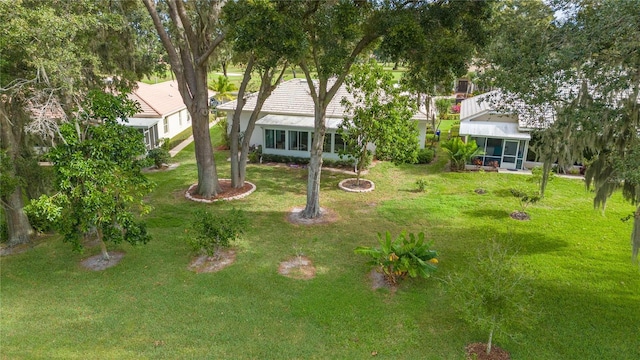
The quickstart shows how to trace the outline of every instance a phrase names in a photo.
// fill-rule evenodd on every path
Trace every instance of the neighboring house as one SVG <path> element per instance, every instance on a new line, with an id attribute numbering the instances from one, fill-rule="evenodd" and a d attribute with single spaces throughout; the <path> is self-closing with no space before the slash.
<path id="1" fill-rule="evenodd" d="M 454 89 L 454 95 L 456 100 L 456 104 L 457 104 L 470 97 L 475 90 L 475 86 L 470 79 L 466 78 L 458 78 L 456 82 Z"/>
<path id="2" fill-rule="evenodd" d="M 250 140 L 250 145 L 261 145 L 263 154 L 268 154 L 301 157 L 310 157 L 310 150 L 314 127 L 314 103 L 309 91 L 306 79 L 293 79 L 282 83 L 276 88 L 265 102 L 259 115 L 255 129 Z M 339 159 L 338 152 L 346 146 L 337 131 L 345 115 L 345 108 L 340 104 L 343 97 L 351 98 L 344 84 L 338 91 L 328 106 L 326 113 L 326 128 L 323 157 L 330 159 Z M 242 111 L 240 129 L 245 130 L 252 112 L 256 105 L 257 97 L 255 93 L 247 96 L 246 102 Z M 424 113 L 417 112 L 413 119 L 418 122 L 420 148 L 424 147 L 427 124 L 427 118 Z M 237 101 L 232 101 L 218 106 L 217 109 L 228 112 L 229 124 L 231 124 Z"/>
<path id="3" fill-rule="evenodd" d="M 476 141 L 478 147 L 484 151 L 484 155 L 479 156 L 483 166 L 492 166 L 497 162 L 499 168 L 523 170 L 525 167 L 532 128 L 527 126 L 526 122 L 519 119 L 517 115 L 500 113 L 493 108 L 491 98 L 495 101 L 501 95 L 497 90 L 485 94 L 467 99 L 461 102 L 460 123 L 460 136 L 467 137 L 467 141 Z"/>
<path id="4" fill-rule="evenodd" d="M 191 127 L 191 118 L 179 92 L 177 81 L 167 81 L 162 83 L 152 84 L 147 84 L 138 82 L 138 88 L 128 95 L 128 98 L 139 103 L 141 111 L 128 119 L 127 125 L 138 129 L 144 136 L 144 140 L 148 149 L 152 149 L 160 145 L 162 139 L 166 138 L 170 139 L 185 130 Z M 214 93 L 210 92 L 210 98 Z"/>

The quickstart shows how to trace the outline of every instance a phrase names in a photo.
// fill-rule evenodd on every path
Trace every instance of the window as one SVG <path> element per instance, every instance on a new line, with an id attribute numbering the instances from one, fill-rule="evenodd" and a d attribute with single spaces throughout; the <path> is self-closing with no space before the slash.
<path id="1" fill-rule="evenodd" d="M 343 139 L 341 135 L 339 134 L 335 134 L 334 139 L 334 147 L 333 151 L 334 153 L 338 153 L 341 151 L 345 150 L 346 147 Z"/>
<path id="2" fill-rule="evenodd" d="M 325 133 L 324 141 L 323 146 L 323 153 L 331 153 L 332 151 L 331 145 L 332 143 L 332 133 Z M 311 136 L 313 142 L 313 138 L 314 134 L 312 131 Z"/>
<path id="3" fill-rule="evenodd" d="M 265 129 L 265 148 L 276 149 L 285 149 L 286 139 L 286 132 L 283 130 Z"/>
<path id="4" fill-rule="evenodd" d="M 163 121 L 164 128 L 164 132 L 165 134 L 169 133 L 169 122 L 168 117 L 165 117 Z"/>
<path id="5" fill-rule="evenodd" d="M 309 132 L 294 131 L 289 131 L 289 150 L 308 151 Z"/>

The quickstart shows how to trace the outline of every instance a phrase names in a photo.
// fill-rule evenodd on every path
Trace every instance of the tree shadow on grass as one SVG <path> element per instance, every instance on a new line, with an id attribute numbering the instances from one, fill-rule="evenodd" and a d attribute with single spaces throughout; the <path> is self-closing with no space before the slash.
<path id="1" fill-rule="evenodd" d="M 477 218 L 485 218 L 499 220 L 505 219 L 509 217 L 509 212 L 504 210 L 492 209 L 477 209 L 473 210 L 463 211 L 464 214 Z"/>

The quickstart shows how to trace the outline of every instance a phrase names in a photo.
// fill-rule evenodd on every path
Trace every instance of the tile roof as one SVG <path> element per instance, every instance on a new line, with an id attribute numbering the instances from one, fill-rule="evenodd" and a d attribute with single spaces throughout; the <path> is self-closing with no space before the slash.
<path id="1" fill-rule="evenodd" d="M 141 111 L 133 117 L 148 118 L 160 118 L 173 113 L 186 107 L 179 92 L 177 81 L 173 80 L 154 84 L 148 84 L 140 82 L 137 83 L 138 87 L 133 92 L 128 95 L 129 99 L 136 101 L 140 104 Z M 214 92 L 209 91 L 209 96 L 213 96 Z"/>
<path id="2" fill-rule="evenodd" d="M 315 110 L 313 99 L 312 99 L 306 79 L 297 78 L 286 81 L 277 86 L 263 105 L 262 112 L 287 115 L 303 115 L 314 116 Z M 345 110 L 340 103 L 343 97 L 351 98 L 350 94 L 346 91 L 346 87 L 342 85 L 327 107 L 326 117 L 343 117 Z M 255 108 L 257 100 L 257 93 L 248 94 L 243 110 L 250 111 Z M 234 111 L 237 102 L 236 100 L 218 106 L 218 110 Z"/>
<path id="3" fill-rule="evenodd" d="M 283 82 L 275 88 L 271 95 L 264 103 L 261 112 L 271 114 L 309 116 L 313 117 L 315 113 L 315 108 L 306 79 L 297 78 Z M 345 97 L 350 100 L 354 99 L 343 84 L 339 89 L 327 107 L 326 114 L 326 118 L 343 118 L 345 114 L 345 108 L 341 105 L 341 100 Z M 257 93 L 248 94 L 243 110 L 250 111 L 255 108 L 257 100 Z M 227 111 L 235 111 L 237 101 L 235 100 L 219 105 L 216 109 Z M 413 119 L 427 120 L 426 117 L 422 112 L 417 112 Z M 333 83 L 330 79 L 329 86 Z"/>

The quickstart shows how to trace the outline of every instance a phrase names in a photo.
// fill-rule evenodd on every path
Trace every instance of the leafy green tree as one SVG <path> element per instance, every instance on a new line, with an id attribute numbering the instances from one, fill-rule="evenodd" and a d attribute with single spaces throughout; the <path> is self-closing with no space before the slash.
<path id="1" fill-rule="evenodd" d="M 60 121 L 64 121 L 77 106 L 88 90 L 94 88 L 104 89 L 106 75 L 112 76 L 108 86 L 113 88 L 130 87 L 130 81 L 150 72 L 157 62 L 154 51 L 155 37 L 149 37 L 145 21 L 141 21 L 139 4 L 131 0 L 116 1 L 98 0 L 42 0 L 36 1 L 0 2 L 0 22 L 4 25 L 0 36 L 0 124 L 1 148 L 9 158 L 1 172 L 18 180 L 10 193 L 3 189 L 2 204 L 9 231 L 9 244 L 13 245 L 29 241 L 30 225 L 23 211 L 24 184 L 38 182 L 33 178 L 34 172 L 26 173 L 21 170 L 34 168 L 19 165 L 33 162 L 33 144 L 49 145 L 58 141 Z"/>
<path id="2" fill-rule="evenodd" d="M 394 85 L 392 73 L 386 72 L 374 59 L 366 63 L 354 66 L 352 73 L 346 79 L 346 88 L 354 100 L 343 98 L 342 103 L 350 115 L 345 117 L 339 129 L 347 149 L 340 154 L 345 154 L 355 159 L 358 184 L 361 172 L 366 165 L 368 153 L 367 146 L 373 143 L 377 148 L 385 149 L 387 154 L 396 163 L 413 163 L 417 161 L 418 144 L 416 124 L 411 119 L 415 113 L 415 102 L 408 96 L 402 94 L 402 89 Z"/>
<path id="3" fill-rule="evenodd" d="M 83 109 L 76 118 L 60 127 L 60 143 L 52 149 L 49 155 L 55 169 L 57 193 L 51 196 L 43 195 L 28 206 L 27 210 L 45 217 L 55 224 L 56 228 L 64 235 L 64 240 L 72 243 L 75 249 L 81 249 L 83 236 L 94 229 L 100 242 L 103 259 L 110 260 L 105 241 L 119 242 L 124 241 L 134 244 L 147 242 L 150 238 L 143 223 L 138 220 L 138 216 L 151 210 L 143 201 L 143 197 L 151 191 L 152 185 L 140 171 L 143 166 L 146 149 L 141 135 L 136 129 L 116 123 L 118 118 L 126 118 L 136 113 L 137 105 L 127 100 L 125 95 L 116 96 L 99 92 L 91 92 Z"/>
<path id="4" fill-rule="evenodd" d="M 207 78 L 210 57 L 225 38 L 225 33 L 220 30 L 219 24 L 222 1 L 215 0 L 186 2 L 173 0 L 158 1 L 148 0 L 142 0 L 150 15 L 158 35 L 167 53 L 169 62 L 176 79 L 181 96 L 191 116 L 198 176 L 197 194 L 206 198 L 210 198 L 217 195 L 221 190 L 219 183 L 209 130 L 209 102 Z"/>
<path id="5" fill-rule="evenodd" d="M 290 62 L 300 58 L 304 42 L 303 34 L 292 19 L 296 17 L 297 3 L 292 3 L 266 0 L 254 1 L 241 0 L 227 3 L 224 8 L 224 16 L 228 29 L 228 38 L 232 43 L 233 50 L 238 58 L 246 61 L 244 76 L 239 88 L 237 102 L 230 130 L 231 170 L 232 187 L 243 187 L 246 174 L 246 166 L 249 153 L 250 140 L 255 128 L 255 124 L 261 113 L 263 104 L 283 78 L 286 69 Z M 246 129 L 240 129 L 240 117 L 246 101 L 249 82 L 255 72 L 259 75 L 259 84 L 256 99 L 256 104 L 252 111 Z"/>
<path id="6" fill-rule="evenodd" d="M 501 88 L 504 93 L 502 102 L 504 110 L 517 113 L 531 127 L 540 126 L 546 129 L 540 132 L 539 156 L 544 163 L 544 173 L 541 189 L 543 195 L 552 165 L 557 162 L 561 168 L 589 159 L 589 165 L 585 174 L 587 186 L 595 189 L 594 206 L 603 208 L 606 201 L 616 190 L 621 189 L 624 197 L 635 207 L 632 240 L 633 254 L 636 258 L 640 247 L 640 232 L 636 231 L 640 226 L 640 184 L 635 180 L 640 168 L 632 156 L 640 145 L 640 127 L 638 97 L 640 93 L 640 55 L 637 50 L 640 45 L 640 7 L 637 1 L 616 0 L 603 2 L 558 0 L 551 2 L 505 2 L 501 9 L 492 43 L 485 55 L 491 66 L 484 76 L 493 85 Z M 565 9 L 563 18 L 557 19 L 552 15 L 559 9 Z"/>
<path id="7" fill-rule="evenodd" d="M 451 101 L 448 99 L 444 98 L 440 98 L 436 100 L 435 104 L 439 119 L 441 120 L 446 118 L 449 112 L 451 105 Z"/>
<path id="8" fill-rule="evenodd" d="M 482 246 L 475 258 L 464 271 L 455 273 L 444 278 L 447 293 L 452 297 L 451 303 L 462 319 L 488 335 L 487 348 L 487 353 L 491 352 L 494 337 L 503 338 L 513 338 L 517 336 L 520 330 L 530 326 L 535 319 L 535 313 L 529 304 L 533 296 L 531 289 L 529 277 L 519 269 L 515 256 L 497 242 L 493 241 Z"/>
<path id="9" fill-rule="evenodd" d="M 475 141 L 470 141 L 466 143 L 458 137 L 455 137 L 447 141 L 442 142 L 441 146 L 445 151 L 450 161 L 450 167 L 452 171 L 461 171 L 465 169 L 466 164 L 470 162 L 472 158 L 482 154 L 482 150 L 479 149 Z"/>
<path id="10" fill-rule="evenodd" d="M 466 58 L 460 60 L 457 52 L 448 53 L 442 49 L 454 49 L 465 44 L 457 34 L 464 32 L 479 33 L 476 19 L 482 18 L 486 12 L 484 2 L 460 2 L 392 1 L 388 2 L 366 1 L 299 1 L 300 15 L 291 21 L 300 21 L 300 27 L 304 30 L 308 45 L 307 54 L 299 64 L 305 75 L 315 107 L 314 132 L 309 164 L 306 205 L 300 216 L 314 218 L 320 215 L 319 197 L 323 147 L 326 130 L 326 108 L 342 85 L 352 66 L 360 56 L 371 52 L 380 41 L 389 51 L 384 54 L 396 52 L 411 62 L 425 64 L 424 58 L 448 58 L 447 64 L 466 63 Z M 439 61 L 434 61 L 429 71 L 440 72 Z M 427 65 L 414 67 L 413 74 L 419 74 Z M 422 54 L 419 49 L 428 49 L 433 50 Z M 432 31 L 436 27 L 442 31 L 437 34 Z M 410 53 L 420 54 L 409 58 Z"/>

